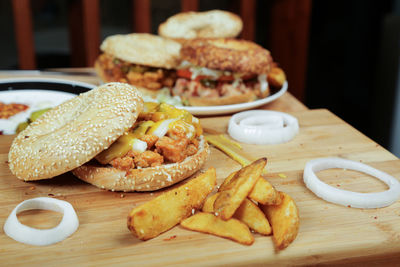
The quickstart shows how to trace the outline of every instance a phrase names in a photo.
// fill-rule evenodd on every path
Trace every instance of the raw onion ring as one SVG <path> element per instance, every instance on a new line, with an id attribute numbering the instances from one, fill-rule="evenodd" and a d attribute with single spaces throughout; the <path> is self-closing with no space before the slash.
<path id="1" fill-rule="evenodd" d="M 359 162 L 338 158 L 319 158 L 307 162 L 304 171 L 303 178 L 306 185 L 313 193 L 327 201 L 345 206 L 359 208 L 379 208 L 391 205 L 393 203 L 400 197 L 400 182 L 395 178 L 386 173 Z M 389 186 L 389 189 L 382 192 L 370 193 L 362 193 L 339 189 L 331 186 L 323 182 L 317 177 L 315 173 L 329 168 L 340 168 L 354 170 L 368 174 L 380 180 Z"/>
<path id="2" fill-rule="evenodd" d="M 251 144 L 277 144 L 290 141 L 298 132 L 299 130 L 298 120 L 294 117 L 286 113 L 274 111 L 260 110 L 253 110 L 251 111 L 246 111 L 235 114 L 232 116 L 229 122 L 228 131 L 229 135 L 234 139 L 240 142 Z"/>
<path id="3" fill-rule="evenodd" d="M 71 204 L 65 201 L 46 197 L 40 197 L 38 198 L 29 199 L 22 202 L 16 206 L 7 219 L 4 226 L 4 232 L 10 237 L 19 242 L 32 245 L 40 246 L 44 246 L 56 243 L 65 239 L 76 231 L 79 225 L 79 222 L 76 214 Z M 16 215 L 20 212 L 27 210 L 31 210 L 36 209 L 50 210 L 63 213 L 63 217 L 60 223 L 56 227 L 49 229 L 36 229 L 20 223 Z"/>

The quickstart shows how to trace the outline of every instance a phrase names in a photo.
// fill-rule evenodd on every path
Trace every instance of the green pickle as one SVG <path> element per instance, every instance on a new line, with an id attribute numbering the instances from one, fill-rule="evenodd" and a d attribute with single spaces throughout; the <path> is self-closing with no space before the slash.
<path id="1" fill-rule="evenodd" d="M 109 148 L 103 151 L 95 157 L 97 161 L 103 164 L 107 164 L 114 159 L 118 157 L 121 157 L 127 154 L 132 148 L 134 141 L 146 134 L 147 130 L 155 123 L 151 121 L 144 121 L 140 123 L 134 130 L 127 133 L 118 138 Z"/>
<path id="2" fill-rule="evenodd" d="M 26 122 L 22 122 L 20 123 L 19 123 L 16 129 L 16 132 L 17 134 L 24 130 L 28 125 L 30 123 Z"/>
<path id="3" fill-rule="evenodd" d="M 46 108 L 44 109 L 43 109 L 32 112 L 30 116 L 27 120 L 27 121 L 19 123 L 17 126 L 16 131 L 17 134 L 24 130 L 30 123 L 35 121 L 36 120 L 43 114 L 52 108 Z"/>
<path id="4" fill-rule="evenodd" d="M 34 122 L 36 120 L 42 115 L 46 112 L 52 108 L 46 108 L 44 109 L 38 110 L 31 113 L 29 120 L 30 122 Z"/>
<path id="5" fill-rule="evenodd" d="M 154 121 L 151 120 L 147 121 L 142 121 L 138 123 L 127 133 L 118 138 L 110 147 L 99 154 L 94 158 L 102 164 L 107 164 L 117 157 L 122 157 L 130 151 L 136 139 L 139 139 L 143 136 L 150 133 L 158 128 L 161 123 L 166 119 L 174 119 L 183 120 L 181 127 L 186 126 L 185 123 L 193 125 L 198 133 L 199 123 L 193 123 L 193 116 L 188 111 L 181 109 L 177 109 L 173 106 L 163 103 L 159 104 L 150 102 L 146 102 L 144 106 L 144 110 L 139 114 L 139 118 L 143 118 L 150 115 Z"/>
<path id="6" fill-rule="evenodd" d="M 134 142 L 136 138 L 133 133 L 129 132 L 129 133 L 123 135 L 116 140 L 108 149 L 103 151 L 95 157 L 97 161 L 98 161 L 103 164 L 106 164 L 118 157 L 122 157 L 123 156 L 130 151 Z"/>

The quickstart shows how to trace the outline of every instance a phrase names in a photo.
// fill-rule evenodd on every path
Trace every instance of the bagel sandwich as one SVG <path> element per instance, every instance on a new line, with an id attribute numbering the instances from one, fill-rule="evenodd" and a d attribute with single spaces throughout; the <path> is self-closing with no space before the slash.
<path id="1" fill-rule="evenodd" d="M 152 191 L 172 185 L 196 173 L 205 162 L 209 152 L 208 146 L 202 134 L 202 129 L 198 119 L 185 110 L 177 109 L 170 105 L 144 102 L 139 91 L 134 87 L 125 83 L 108 83 L 80 95 L 48 111 L 16 136 L 12 143 L 8 156 L 9 168 L 16 177 L 25 181 L 48 179 L 70 171 L 80 179 L 101 188 L 113 191 Z"/>
<path id="2" fill-rule="evenodd" d="M 130 84 L 136 86 L 142 93 L 144 97 L 157 98 L 160 92 L 168 97 L 170 88 L 174 85 L 176 79 L 175 68 L 180 64 L 180 52 L 181 44 L 172 40 L 151 34 L 141 33 L 134 33 L 122 35 L 113 35 L 106 38 L 102 43 L 100 47 L 102 52 L 95 61 L 94 67 L 99 77 L 105 82 L 121 82 Z"/>
<path id="3" fill-rule="evenodd" d="M 236 39 L 222 38 L 212 39 L 211 38 L 189 40 L 182 44 L 180 53 L 182 62 L 178 68 L 176 73 L 178 77 L 172 90 L 172 94 L 180 97 L 185 105 L 194 106 L 206 106 L 225 105 L 249 102 L 268 96 L 272 89 L 280 89 L 286 80 L 285 73 L 273 60 L 269 51 L 254 43 L 249 41 Z"/>

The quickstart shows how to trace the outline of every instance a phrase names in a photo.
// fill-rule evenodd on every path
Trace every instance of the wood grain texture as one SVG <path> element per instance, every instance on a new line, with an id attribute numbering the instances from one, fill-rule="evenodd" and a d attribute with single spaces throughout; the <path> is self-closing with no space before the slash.
<path id="1" fill-rule="evenodd" d="M 21 244 L 0 233 L 0 258 L 11 265 L 69 266 L 74 265 L 84 266 L 105 265 L 136 265 L 140 266 L 193 265 L 213 266 L 224 265 L 306 265 L 336 263 L 356 264 L 358 262 L 396 264 L 400 253 L 400 200 L 387 208 L 369 210 L 349 208 L 328 203 L 318 198 L 305 187 L 302 178 L 303 168 L 308 160 L 319 157 L 336 156 L 363 162 L 388 173 L 397 178 L 400 177 L 400 160 L 373 141 L 359 132 L 329 111 L 321 109 L 300 111 L 291 113 L 299 119 L 300 132 L 293 140 L 285 144 L 257 146 L 253 145 L 243 145 L 244 149 L 254 157 L 268 157 L 266 179 L 279 190 L 286 192 L 297 202 L 300 214 L 300 231 L 295 241 L 285 250 L 276 252 L 271 238 L 255 234 L 255 243 L 251 246 L 244 246 L 222 238 L 185 230 L 178 226 L 154 239 L 143 242 L 133 237 L 126 226 L 126 219 L 129 212 L 133 207 L 153 198 L 161 192 L 147 193 L 121 193 L 104 191 L 80 181 L 68 173 L 49 180 L 26 183 L 13 177 L 6 164 L 8 150 L 13 136 L 0 136 L 0 224 L 3 225 L 8 215 L 19 202 L 30 198 L 49 195 L 70 202 L 76 210 L 80 221 L 80 227 L 72 236 L 57 244 L 45 247 L 35 247 Z M 321 178 L 334 186 L 367 192 L 385 190 L 384 186 L 371 177 L 355 172 L 345 172 L 341 170 L 332 170 L 321 173 Z M 231 172 L 241 168 L 237 163 L 215 148 L 211 148 L 211 155 L 203 169 L 214 166 L 217 172 L 218 184 Z M 225 132 L 229 117 L 202 118 L 203 126 Z M 52 213 L 40 213 L 55 223 L 60 219 Z M 28 224 L 30 214 L 23 214 L 23 221 Z M 40 226 L 42 220 L 32 220 L 32 224 Z M 281 178 L 279 174 L 285 174 L 288 178 Z"/>

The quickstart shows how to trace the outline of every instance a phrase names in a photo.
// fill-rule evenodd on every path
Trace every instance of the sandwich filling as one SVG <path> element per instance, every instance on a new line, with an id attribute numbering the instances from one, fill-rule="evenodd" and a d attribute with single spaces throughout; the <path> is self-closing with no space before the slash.
<path id="1" fill-rule="evenodd" d="M 188 157 L 194 155 L 198 152 L 202 133 L 202 129 L 199 120 L 191 115 L 188 111 L 176 108 L 170 105 L 164 103 L 160 104 L 150 102 L 146 102 L 144 107 L 133 127 L 118 139 L 108 148 L 95 157 L 98 162 L 102 164 L 109 164 L 115 168 L 129 172 L 129 170 L 142 168 L 159 166 L 163 164 L 182 162 Z"/>
<path id="2" fill-rule="evenodd" d="M 158 90 L 164 87 L 172 87 L 175 81 L 176 77 L 175 72 L 171 70 L 160 68 L 153 67 L 137 64 L 133 64 L 112 56 L 106 53 L 102 53 L 98 58 L 95 64 L 101 69 L 105 79 L 109 82 L 113 81 L 116 82 L 122 82 L 127 83 L 138 86 L 144 87 L 151 90 Z"/>
<path id="3" fill-rule="evenodd" d="M 186 61 L 185 60 L 177 71 L 178 78 L 174 87 L 172 90 L 173 95 L 179 95 L 183 99 L 187 99 L 192 97 L 211 98 L 229 97 L 237 95 L 241 95 L 250 93 L 254 95 L 254 99 L 269 96 L 269 87 L 266 74 L 256 75 L 258 74 L 248 74 L 225 71 L 214 70 L 204 67 L 195 66 Z"/>

